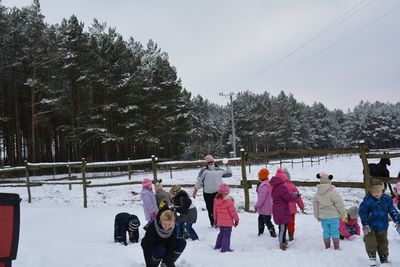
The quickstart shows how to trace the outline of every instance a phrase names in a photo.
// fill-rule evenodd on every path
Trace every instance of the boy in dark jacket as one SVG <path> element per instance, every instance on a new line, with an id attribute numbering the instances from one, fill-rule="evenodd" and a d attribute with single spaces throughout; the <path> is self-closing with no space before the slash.
<path id="1" fill-rule="evenodd" d="M 140 222 L 137 216 L 129 214 L 130 213 L 122 212 L 124 213 L 120 213 L 115 216 L 114 227 L 114 241 L 122 243 L 126 246 L 127 246 L 126 233 L 127 231 L 129 236 L 129 241 L 133 243 L 137 243 L 139 239 L 139 230 Z"/>
<path id="2" fill-rule="evenodd" d="M 360 205 L 359 213 L 363 227 L 365 248 L 370 260 L 370 266 L 377 266 L 376 259 L 376 251 L 378 253 L 381 263 L 388 263 L 388 257 L 389 253 L 388 246 L 387 231 L 389 223 L 388 218 L 388 213 L 399 228 L 400 221 L 400 215 L 394 207 L 390 196 L 383 194 L 384 186 L 381 180 L 371 179 L 370 193 L 366 195 Z"/>
<path id="3" fill-rule="evenodd" d="M 192 240 L 198 240 L 198 236 L 192 226 L 197 220 L 197 209 L 194 205 L 186 192 L 187 191 L 182 190 L 179 185 L 175 185 L 171 188 L 170 192 L 172 199 L 173 208 L 178 215 L 176 223 L 177 229 L 177 238 L 184 238 L 184 227 L 186 230 Z"/>

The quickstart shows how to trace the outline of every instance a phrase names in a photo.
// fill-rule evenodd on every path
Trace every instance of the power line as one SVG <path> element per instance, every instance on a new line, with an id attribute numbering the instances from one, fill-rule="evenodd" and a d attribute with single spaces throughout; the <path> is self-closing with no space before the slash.
<path id="1" fill-rule="evenodd" d="M 400 5 L 394 8 L 395 9 L 390 10 L 374 20 L 360 27 L 354 31 L 347 35 L 343 37 L 337 41 L 314 54 L 285 69 L 277 74 L 266 81 L 261 82 L 256 84 L 255 86 L 259 85 L 259 84 L 268 82 L 280 76 L 294 68 L 301 65 L 326 51 L 340 43 L 350 38 L 358 33 L 368 27 L 394 12 L 400 9 Z"/>
<path id="2" fill-rule="evenodd" d="M 232 88 L 237 87 L 241 85 L 247 85 L 248 81 L 261 74 L 269 70 L 300 50 L 317 39 L 330 31 L 339 25 L 347 20 L 354 15 L 374 2 L 376 0 L 373 0 L 360 7 L 357 10 L 356 8 L 365 1 L 362 0 L 359 2 L 337 18 L 327 26 L 322 29 L 316 34 L 304 42 L 296 48 L 284 56 L 280 58 L 263 69 L 251 75 L 239 82 L 230 87 Z"/>

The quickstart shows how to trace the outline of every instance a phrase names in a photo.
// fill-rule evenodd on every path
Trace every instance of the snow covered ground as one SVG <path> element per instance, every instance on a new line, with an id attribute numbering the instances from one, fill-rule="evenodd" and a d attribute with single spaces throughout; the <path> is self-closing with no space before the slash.
<path id="1" fill-rule="evenodd" d="M 17 259 L 13 263 L 13 267 L 69 267 L 73 266 L 92 267 L 110 266 L 123 267 L 145 266 L 140 244 L 130 244 L 126 247 L 113 241 L 113 217 L 120 212 L 128 212 L 138 215 L 143 225 L 144 216 L 139 195 L 141 185 L 94 188 L 88 188 L 88 209 L 83 209 L 82 187 L 74 184 L 70 192 L 67 185 L 48 185 L 32 188 L 32 203 L 27 204 L 27 193 L 25 188 L 1 188 L 0 192 L 19 193 L 22 199 L 21 208 L 21 227 L 19 247 Z M 300 187 L 300 191 L 305 202 L 307 214 L 297 214 L 295 240 L 289 243 L 288 251 L 281 251 L 278 247 L 278 240 L 265 235 L 257 237 L 257 214 L 243 212 L 243 189 L 231 189 L 231 194 L 235 199 L 239 208 L 240 224 L 232 233 L 231 246 L 234 252 L 223 254 L 212 249 L 219 230 L 210 228 L 201 192 L 194 201 L 199 211 L 199 218 L 194 227 L 200 237 L 199 241 L 188 241 L 187 247 L 176 265 L 180 266 L 274 266 L 279 267 L 312 266 L 367 266 L 368 262 L 361 236 L 353 241 L 341 241 L 341 251 L 324 250 L 322 240 L 322 229 L 312 214 L 312 199 L 315 193 L 315 188 Z M 293 180 L 315 180 L 315 174 L 321 170 L 334 175 L 335 181 L 362 181 L 362 164 L 358 155 L 330 159 L 312 167 L 296 164 L 292 170 L 291 165 L 287 165 Z M 173 180 L 168 172 L 159 173 L 159 177 L 163 179 L 164 184 L 185 183 L 194 183 L 198 170 L 173 171 Z M 391 266 L 400 266 L 400 238 L 391 222 L 389 229 L 389 245 Z M 359 204 L 364 194 L 362 189 L 339 189 L 346 207 Z M 240 184 L 240 167 L 233 167 L 234 177 L 224 181 L 229 184 Z M 396 176 L 400 169 L 400 159 L 392 159 L 391 176 Z M 94 180 L 93 183 L 128 181 L 127 177 Z M 252 166 L 248 179 L 255 179 L 260 166 Z M 145 177 L 152 177 L 149 172 L 132 177 L 136 180 L 141 180 Z M 256 194 L 254 186 L 251 192 L 251 208 L 256 200 Z M 271 173 L 275 173 L 278 166 L 269 166 Z M 145 232 L 141 229 L 141 238 Z M 186 188 L 190 193 L 193 188 Z"/>

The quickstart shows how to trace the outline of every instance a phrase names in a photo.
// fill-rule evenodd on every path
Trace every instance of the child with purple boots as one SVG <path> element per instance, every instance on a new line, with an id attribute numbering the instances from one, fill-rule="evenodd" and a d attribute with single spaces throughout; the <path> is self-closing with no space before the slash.
<path id="1" fill-rule="evenodd" d="M 229 186 L 226 184 L 221 184 L 219 188 L 218 193 L 214 200 L 214 212 L 213 210 L 214 223 L 218 226 L 220 231 L 217 237 L 216 243 L 214 249 L 219 249 L 223 252 L 230 252 L 234 251 L 230 248 L 230 239 L 232 230 L 232 226 L 238 226 L 239 222 L 239 218 L 234 205 L 234 200 L 229 194 Z"/>

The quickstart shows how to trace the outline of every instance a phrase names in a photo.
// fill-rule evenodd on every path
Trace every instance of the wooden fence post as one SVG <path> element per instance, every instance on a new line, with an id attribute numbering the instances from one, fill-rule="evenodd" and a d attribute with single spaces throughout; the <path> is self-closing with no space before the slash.
<path id="1" fill-rule="evenodd" d="M 294 162 L 292 157 L 291 161 L 292 169 L 294 168 Z"/>
<path id="2" fill-rule="evenodd" d="M 320 165 L 320 158 L 318 154 L 317 158 L 318 162 L 318 165 Z"/>
<path id="3" fill-rule="evenodd" d="M 28 164 L 27 160 L 23 161 L 25 162 L 25 167 L 26 183 L 28 195 L 28 203 L 31 203 L 31 197 L 30 182 L 29 173 Z"/>
<path id="4" fill-rule="evenodd" d="M 84 208 L 87 208 L 87 198 L 86 175 L 86 162 L 85 158 L 82 158 L 82 162 L 81 169 L 82 173 L 83 187 L 83 199 L 84 203 L 83 204 Z"/>
<path id="5" fill-rule="evenodd" d="M 366 157 L 366 148 L 365 143 L 364 141 L 360 141 L 359 144 L 359 148 L 360 156 L 362 160 L 363 166 L 363 174 L 364 180 L 365 192 L 367 195 L 370 184 L 370 174 L 369 170 L 368 161 Z"/>
<path id="6" fill-rule="evenodd" d="M 154 185 L 157 181 L 157 168 L 156 163 L 157 165 L 157 159 L 155 155 L 152 155 L 151 157 L 152 161 L 152 165 L 153 179 L 153 183 Z"/>
<path id="7" fill-rule="evenodd" d="M 304 157 L 302 155 L 302 169 L 304 166 Z"/>
<path id="8" fill-rule="evenodd" d="M 311 155 L 310 159 L 311 167 L 313 167 L 313 157 Z"/>
<path id="9" fill-rule="evenodd" d="M 128 166 L 128 180 L 131 180 L 131 167 L 129 163 Z M 128 158 L 128 162 L 130 159 L 131 158 Z"/>
<path id="10" fill-rule="evenodd" d="M 240 150 L 241 158 L 241 164 L 242 178 L 244 191 L 245 199 L 245 206 L 244 208 L 248 213 L 250 204 L 249 195 L 249 188 L 246 173 L 246 166 L 245 151 L 243 148 Z"/>
<path id="11" fill-rule="evenodd" d="M 70 182 L 71 178 L 71 168 L 69 160 L 68 162 L 68 179 Z M 69 183 L 69 190 L 72 190 L 72 185 L 73 184 Z"/>

